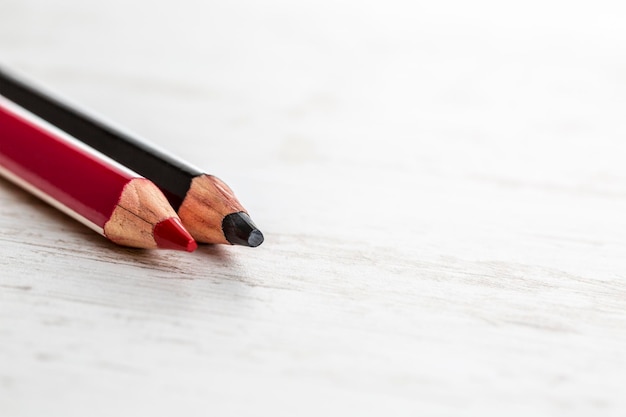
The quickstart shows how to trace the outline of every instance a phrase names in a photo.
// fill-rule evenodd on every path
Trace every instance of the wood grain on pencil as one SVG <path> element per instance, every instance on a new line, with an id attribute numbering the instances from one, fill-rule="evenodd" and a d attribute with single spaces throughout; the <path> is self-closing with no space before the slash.
<path id="1" fill-rule="evenodd" d="M 76 144 L 71 138 L 24 110 L 2 98 L 0 102 L 0 174 L 20 185 L 120 245 L 142 248 L 165 248 L 192 251 L 196 245 L 159 189 L 152 183 L 110 163 L 99 154 Z"/>

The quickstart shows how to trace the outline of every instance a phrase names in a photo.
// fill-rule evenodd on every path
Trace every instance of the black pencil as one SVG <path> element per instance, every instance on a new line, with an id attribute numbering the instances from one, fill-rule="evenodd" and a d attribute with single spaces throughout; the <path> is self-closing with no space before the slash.
<path id="1" fill-rule="evenodd" d="M 143 140 L 121 131 L 51 95 L 46 93 L 0 68 L 0 95 L 18 104 L 86 144 L 154 182 L 161 189 L 187 229 L 197 241 L 205 243 L 223 243 L 255 247 L 261 244 L 264 238 L 230 188 L 215 176 L 206 174 L 189 164 L 163 152 Z"/>

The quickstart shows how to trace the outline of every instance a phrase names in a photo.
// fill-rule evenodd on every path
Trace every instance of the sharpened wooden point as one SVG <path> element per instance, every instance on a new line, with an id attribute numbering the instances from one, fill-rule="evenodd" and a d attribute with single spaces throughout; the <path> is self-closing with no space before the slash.
<path id="1" fill-rule="evenodd" d="M 172 217 L 159 222 L 154 226 L 153 235 L 158 247 L 164 249 L 171 249 L 192 252 L 197 248 L 197 244 L 190 234 L 183 227 L 178 218 Z"/>
<path id="2" fill-rule="evenodd" d="M 215 244 L 232 244 L 253 247 L 260 245 L 264 239 L 262 234 L 252 221 L 230 188 L 218 178 L 211 175 L 203 174 L 194 178 L 182 204 L 178 210 L 178 214 L 183 224 L 197 242 Z"/>
<path id="3" fill-rule="evenodd" d="M 264 239 L 263 235 L 253 222 L 247 213 L 243 212 L 239 212 L 237 213 L 232 213 L 224 217 L 222 228 L 224 234 L 226 238 L 231 244 L 252 247 L 256 247 L 263 243 Z"/>

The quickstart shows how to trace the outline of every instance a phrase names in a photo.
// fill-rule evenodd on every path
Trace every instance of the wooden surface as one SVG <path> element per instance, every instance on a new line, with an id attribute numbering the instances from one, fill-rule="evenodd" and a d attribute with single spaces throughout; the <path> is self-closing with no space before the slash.
<path id="1" fill-rule="evenodd" d="M 488 416 L 624 416 L 626 407 L 626 13 L 614 3 L 531 1 L 514 6 L 506 2 L 207 1 L 180 0 L 167 5 L 149 1 L 0 0 L 0 61 L 221 177 L 234 189 L 266 236 L 259 249 L 203 246 L 195 254 L 121 249 L 7 182 L 0 181 L 0 415 L 5 416 L 321 416 Z"/>

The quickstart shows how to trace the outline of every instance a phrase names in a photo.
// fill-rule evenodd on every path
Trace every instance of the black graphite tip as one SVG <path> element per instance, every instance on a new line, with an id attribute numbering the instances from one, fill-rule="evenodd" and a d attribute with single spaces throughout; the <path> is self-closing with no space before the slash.
<path id="1" fill-rule="evenodd" d="M 264 240 L 263 234 L 261 232 L 252 221 L 246 212 L 238 212 L 236 213 L 232 213 L 224 217 L 222 224 L 222 228 L 224 235 L 229 242 L 234 245 L 239 245 L 251 247 L 258 247 Z"/>

